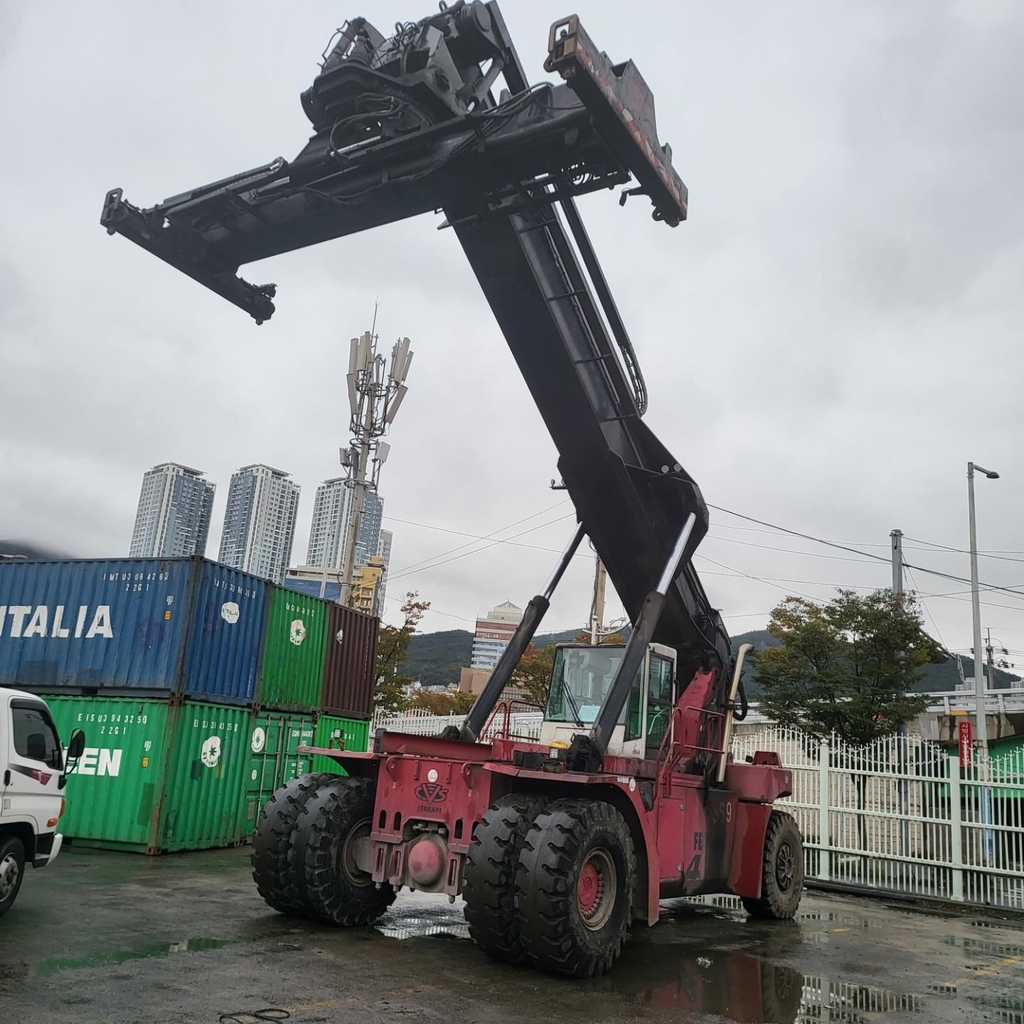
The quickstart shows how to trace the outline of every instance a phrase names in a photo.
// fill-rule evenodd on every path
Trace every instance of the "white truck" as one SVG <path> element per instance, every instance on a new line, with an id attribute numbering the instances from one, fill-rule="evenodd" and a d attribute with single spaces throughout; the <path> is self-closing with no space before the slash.
<path id="1" fill-rule="evenodd" d="M 0 918 L 11 908 L 19 892 L 27 864 L 42 867 L 52 862 L 61 850 L 62 836 L 56 831 L 64 805 L 63 797 L 69 764 L 82 755 L 85 742 L 84 731 L 73 731 L 65 752 L 45 701 L 40 697 L 14 689 L 0 687 L 0 847 Z"/>

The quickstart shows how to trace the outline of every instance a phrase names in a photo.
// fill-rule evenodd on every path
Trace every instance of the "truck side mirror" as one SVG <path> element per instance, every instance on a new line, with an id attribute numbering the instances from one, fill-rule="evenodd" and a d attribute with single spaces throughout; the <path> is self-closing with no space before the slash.
<path id="1" fill-rule="evenodd" d="M 82 756 L 85 748 L 86 737 L 83 729 L 76 729 L 72 732 L 67 749 L 67 761 L 76 760 Z"/>

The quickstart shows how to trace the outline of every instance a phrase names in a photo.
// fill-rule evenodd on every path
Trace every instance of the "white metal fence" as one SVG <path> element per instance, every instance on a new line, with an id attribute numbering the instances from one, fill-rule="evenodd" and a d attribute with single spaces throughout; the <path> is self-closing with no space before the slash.
<path id="1" fill-rule="evenodd" d="M 370 741 L 379 728 L 417 735 L 438 735 L 448 726 L 460 727 L 465 720 L 466 715 L 438 716 L 423 707 L 397 713 L 376 712 L 372 720 L 370 731 Z M 499 709 L 485 730 L 482 739 L 489 739 L 498 733 L 504 732 L 507 723 L 509 735 L 524 739 L 539 739 L 543 713 L 539 711 L 533 712 L 512 712 L 508 717 L 508 723 Z"/>
<path id="2" fill-rule="evenodd" d="M 795 816 L 805 839 L 805 871 L 808 878 L 870 889 L 1024 910 L 1024 748 L 969 768 L 960 767 L 957 753 L 915 736 L 891 736 L 860 747 L 818 740 L 795 730 L 768 725 L 759 731 L 733 737 L 733 754 L 738 761 L 758 750 L 776 751 L 793 774 L 793 795 L 778 802 Z M 466 716 L 435 716 L 424 708 L 398 714 L 376 714 L 371 724 L 370 739 L 379 728 L 421 735 L 438 735 L 447 725 L 461 726 Z M 540 712 L 512 712 L 508 722 L 511 735 L 538 740 L 543 716 Z M 484 740 L 505 729 L 505 718 L 498 713 L 485 731 Z"/>
<path id="3" fill-rule="evenodd" d="M 1024 749 L 963 769 L 956 753 L 914 736 L 891 736 L 860 747 L 816 740 L 799 732 L 774 726 L 733 739 L 733 754 L 739 761 L 758 750 L 776 751 L 794 775 L 793 796 L 780 801 L 795 815 L 805 839 L 805 873 L 810 878 L 873 889 L 1024 910 Z"/>

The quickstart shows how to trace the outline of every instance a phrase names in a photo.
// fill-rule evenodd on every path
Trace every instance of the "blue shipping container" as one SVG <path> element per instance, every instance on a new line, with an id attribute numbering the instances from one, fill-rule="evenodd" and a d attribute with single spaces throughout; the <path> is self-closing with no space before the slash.
<path id="1" fill-rule="evenodd" d="M 84 693 L 165 696 L 176 695 L 245 705 L 255 698 L 268 589 L 266 581 L 203 559 L 195 558 L 0 562 L 0 685 L 49 693 Z"/>

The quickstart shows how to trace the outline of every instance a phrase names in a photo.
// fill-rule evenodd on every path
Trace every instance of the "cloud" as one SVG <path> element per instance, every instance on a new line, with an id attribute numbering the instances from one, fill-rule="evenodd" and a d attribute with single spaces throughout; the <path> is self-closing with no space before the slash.
<path id="1" fill-rule="evenodd" d="M 621 209 L 604 193 L 582 199 L 581 208 L 645 370 L 651 395 L 648 422 L 717 505 L 886 556 L 890 529 L 956 547 L 966 546 L 965 461 L 992 462 L 1004 475 L 978 492 L 982 548 L 1024 551 L 1017 510 L 1023 498 L 1020 322 L 1024 308 L 1018 65 L 1024 14 L 1017 4 L 913 3 L 652 5 L 643 18 L 624 22 L 616 8 L 591 2 L 578 10 L 592 37 L 616 59 L 635 58 L 656 96 L 659 131 L 691 193 L 690 220 L 673 231 L 651 221 L 640 198 Z M 555 561 L 552 551 L 502 545 L 448 562 L 441 557 L 461 540 L 435 528 L 485 536 L 551 505 L 556 453 L 454 235 L 432 214 L 245 268 L 247 279 L 279 283 L 278 315 L 258 330 L 240 311 L 98 225 L 100 202 L 113 185 L 141 205 L 300 149 L 309 131 L 298 102 L 336 17 L 310 5 L 288 9 L 258 0 L 241 20 L 232 5 L 187 3 L 174 20 L 127 0 L 109 4 L 103 19 L 67 1 L 4 8 L 0 25 L 0 124 L 10 158 L 0 168 L 6 204 L 0 248 L 0 533 L 86 556 L 126 553 L 143 470 L 166 459 L 201 467 L 219 485 L 209 552 L 215 552 L 231 471 L 255 460 L 286 468 L 303 486 L 294 559 L 302 562 L 316 484 L 337 474 L 337 447 L 347 442 L 345 380 L 348 338 L 368 329 L 376 299 L 382 344 L 407 334 L 417 352 L 381 487 L 395 534 L 393 565 L 428 564 L 402 582 L 434 602 L 429 629 L 465 624 L 506 596 L 523 605 Z M 885 562 L 856 560 L 716 512 L 703 552 L 729 569 L 701 562 L 710 596 L 740 632 L 790 589 L 827 597 L 833 584 L 886 585 Z M 550 6 L 527 0 L 504 11 L 530 76 L 540 79 Z M 578 557 L 548 618 L 553 629 L 581 623 L 589 609 L 592 562 Z M 970 644 L 970 611 L 960 595 L 928 599 L 937 627 L 951 647 Z M 1024 603 L 1006 594 L 985 622 L 1024 651 Z M 967 557 L 934 549 L 913 552 L 915 562 L 963 576 Z M 387 0 L 373 12 L 380 27 L 425 14 L 428 8 Z M 1017 563 L 986 559 L 982 575 L 1005 586 L 1024 583 Z M 563 521 L 520 539 L 557 551 L 571 532 Z M 915 573 L 923 591 L 943 593 L 957 586 Z"/>

